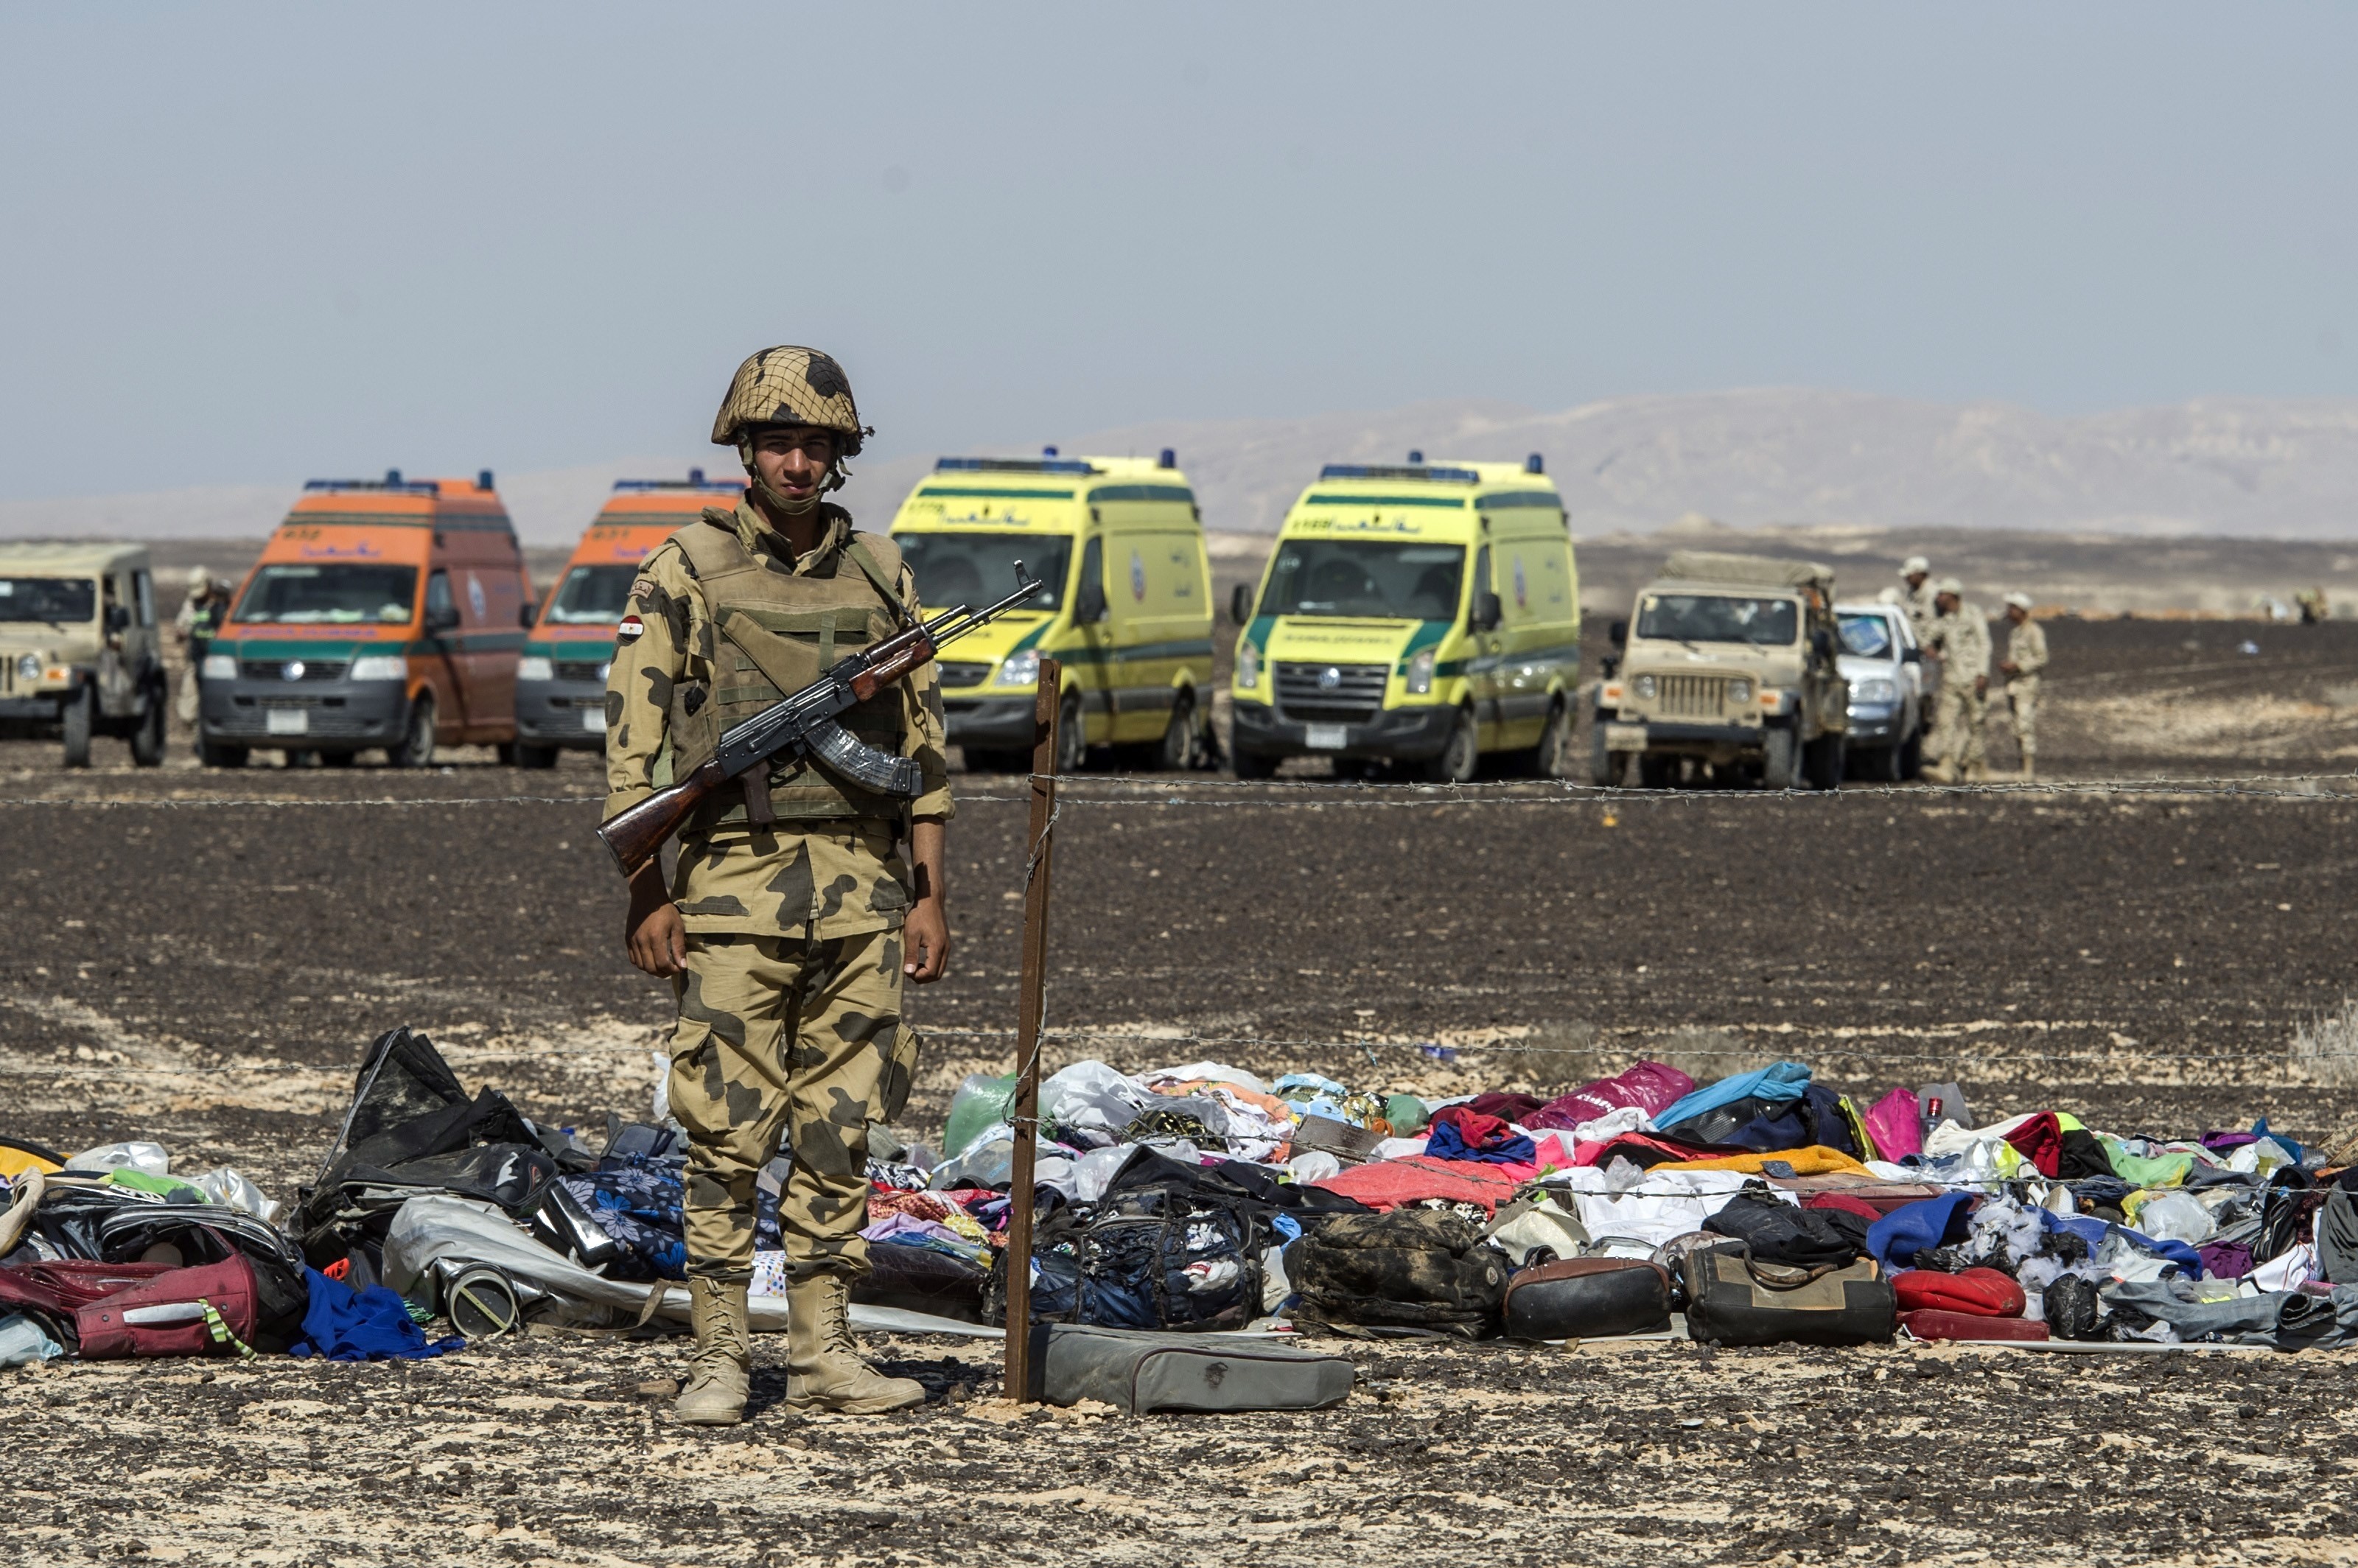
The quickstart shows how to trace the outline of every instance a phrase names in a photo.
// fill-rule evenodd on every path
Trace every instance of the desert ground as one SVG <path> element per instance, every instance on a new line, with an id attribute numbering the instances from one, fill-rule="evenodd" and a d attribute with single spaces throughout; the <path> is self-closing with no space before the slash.
<path id="1" fill-rule="evenodd" d="M 1919 1346 L 1846 1352 L 1330 1344 L 1358 1365 L 1353 1398 L 1316 1416 L 1121 1418 L 1007 1405 L 991 1340 L 874 1336 L 870 1351 L 936 1398 L 887 1419 L 805 1419 L 781 1410 L 783 1346 L 759 1346 L 754 1420 L 733 1431 L 683 1432 L 663 1417 L 682 1341 L 543 1335 L 410 1366 L 103 1362 L 0 1374 L 0 1416 L 16 1455 L 8 1539 L 24 1563 L 2324 1563 L 2358 1559 L 2358 1353 L 2053 1356 Z M 2293 1038 L 2351 994 L 2358 830 L 2358 623 L 2056 619 L 2044 761 L 2061 791 L 1595 796 L 1509 782 L 1441 793 L 1096 777 L 1070 788 L 1057 833 L 1048 1066 L 1096 1055 L 1127 1069 L 1210 1057 L 1432 1094 L 1563 1087 L 1649 1053 L 1705 1075 L 1791 1055 L 1853 1091 L 1956 1079 L 1979 1121 L 2051 1104 L 2120 1131 L 2185 1134 L 2269 1118 L 2306 1142 L 2358 1136 L 2358 1076 L 2291 1056 Z M 69 1149 L 134 1135 L 165 1142 L 185 1170 L 232 1162 L 284 1201 L 314 1174 L 370 1036 L 409 1022 L 537 1119 L 590 1130 L 646 1110 L 669 995 L 622 961 L 620 880 L 590 835 L 603 783 L 590 758 L 525 774 L 461 749 L 434 770 L 196 770 L 177 734 L 172 766 L 142 773 L 106 741 L 91 773 L 60 773 L 52 745 L 1 744 L 0 1130 Z M 952 838 L 953 977 L 911 1000 L 929 1050 L 901 1136 L 934 1140 L 960 1076 L 1009 1065 L 1024 845 L 1021 781 L 969 776 Z"/>

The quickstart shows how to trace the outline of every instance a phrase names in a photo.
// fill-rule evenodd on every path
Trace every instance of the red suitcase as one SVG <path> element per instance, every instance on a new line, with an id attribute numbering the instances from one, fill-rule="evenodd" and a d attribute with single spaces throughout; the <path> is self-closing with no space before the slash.
<path id="1" fill-rule="evenodd" d="M 1932 1309 L 1921 1309 L 1899 1314 L 1899 1325 L 1915 1339 L 1931 1341 L 2047 1341 L 2050 1336 L 2045 1324 L 2018 1317 L 1997 1317 Z"/>

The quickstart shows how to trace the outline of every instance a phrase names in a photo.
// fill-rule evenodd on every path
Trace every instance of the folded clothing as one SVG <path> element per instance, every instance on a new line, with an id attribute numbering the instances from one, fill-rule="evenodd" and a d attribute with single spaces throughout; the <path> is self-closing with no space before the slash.
<path id="1" fill-rule="evenodd" d="M 1899 1310 L 1906 1312 L 1926 1310 L 1993 1317 L 2021 1317 L 2027 1304 L 2024 1292 L 2015 1280 L 1994 1268 L 1974 1267 L 1953 1274 L 1932 1269 L 1907 1269 L 1891 1276 Z"/>
<path id="2" fill-rule="evenodd" d="M 1516 1132 L 1508 1122 L 1495 1116 L 1478 1113 L 1463 1105 L 1445 1107 L 1432 1117 L 1424 1153 L 1431 1158 L 1497 1163 L 1533 1164 L 1536 1153 L 1531 1138 Z"/>
<path id="3" fill-rule="evenodd" d="M 1704 1222 L 1704 1230 L 1745 1242 L 1754 1260 L 1811 1269 L 1847 1267 L 1860 1257 L 1868 1223 L 1855 1216 L 1836 1211 L 1806 1209 L 1765 1194 L 1739 1193 Z"/>
<path id="4" fill-rule="evenodd" d="M 1887 1271 L 1908 1267 L 1918 1251 L 1931 1249 L 1964 1238 L 1973 1196 L 1968 1193 L 1957 1192 L 1908 1205 L 1890 1213 L 1869 1228 L 1866 1248 Z"/>

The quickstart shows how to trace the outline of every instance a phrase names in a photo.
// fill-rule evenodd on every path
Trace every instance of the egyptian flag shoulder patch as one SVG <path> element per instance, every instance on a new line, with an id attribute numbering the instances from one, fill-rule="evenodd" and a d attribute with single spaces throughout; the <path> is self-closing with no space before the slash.
<path id="1" fill-rule="evenodd" d="M 616 626 L 616 637 L 619 643 L 627 644 L 633 643 L 644 634 L 645 628 L 644 622 L 636 613 L 624 615 Z"/>

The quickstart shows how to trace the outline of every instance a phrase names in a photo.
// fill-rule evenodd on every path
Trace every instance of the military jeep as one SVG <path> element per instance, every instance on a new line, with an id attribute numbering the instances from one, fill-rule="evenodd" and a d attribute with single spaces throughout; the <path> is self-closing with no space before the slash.
<path id="1" fill-rule="evenodd" d="M 145 547 L 128 545 L 0 543 L 0 736 L 61 740 L 64 766 L 87 767 L 94 734 L 126 739 L 136 764 L 155 767 L 165 756 L 168 697 L 151 570 Z"/>
<path id="2" fill-rule="evenodd" d="M 1632 621 L 1614 622 L 1610 633 L 1617 651 L 1597 690 L 1592 748 L 1593 782 L 1606 786 L 1662 788 L 1684 784 L 1758 782 L 1772 789 L 1836 787 L 1842 776 L 1847 720 L 1847 685 L 1840 671 L 1832 570 L 1818 564 L 1726 553 L 1681 551 L 1637 595 Z"/>

